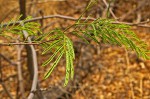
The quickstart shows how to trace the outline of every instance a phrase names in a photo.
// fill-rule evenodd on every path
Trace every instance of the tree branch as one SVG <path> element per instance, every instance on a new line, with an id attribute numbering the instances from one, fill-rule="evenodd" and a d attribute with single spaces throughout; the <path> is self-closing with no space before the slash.
<path id="1" fill-rule="evenodd" d="M 33 62 L 33 79 L 30 95 L 29 93 L 28 99 L 33 99 L 34 95 L 34 93 L 37 89 L 38 77 L 38 69 L 37 56 L 36 52 L 33 45 L 29 45 L 29 46 L 31 49 L 32 54 L 31 52 L 32 56 Z M 25 37 L 25 39 L 26 37 L 29 43 L 32 43 L 30 36 L 29 38 L 28 35 L 27 31 L 23 30 L 23 34 Z M 23 26 L 24 26 L 24 23 L 21 22 L 20 24 Z"/>
<path id="2" fill-rule="evenodd" d="M 57 15 L 47 15 L 49 16 L 38 17 L 27 20 L 23 21 L 26 23 L 27 22 L 31 22 L 43 19 L 56 18 L 65 19 L 73 21 L 77 21 L 78 19 L 79 18 L 69 17 L 71 16 Z M 116 21 L 111 23 L 116 24 L 126 24 L 132 26 L 136 26 L 146 28 L 150 28 L 150 25 L 147 25 L 139 23 L 134 23 L 122 22 Z M 12 22 L 8 24 L 9 23 L 1 24 L 0 23 L 1 28 L 2 26 L 5 27 L 9 25 L 12 26 L 10 25 L 17 24 L 15 25 L 20 24 L 21 21 L 15 21 L 17 22 Z M 81 18 L 82 21 L 89 19 L 87 20 L 92 21 L 96 20 L 96 18 Z"/>
<path id="3" fill-rule="evenodd" d="M 118 19 L 114 13 L 113 12 L 111 8 L 109 8 L 109 5 L 106 0 L 103 0 L 104 3 L 111 14 L 116 21 Z"/>
<path id="4" fill-rule="evenodd" d="M 19 42 L 15 43 L 17 42 L 7 43 L 0 43 L 1 46 L 5 46 L 18 45 L 39 45 L 44 43 L 53 41 L 54 40 L 50 40 L 46 41 L 38 42 L 33 43 L 35 42 L 28 43 L 27 41 L 27 43 L 23 42 Z M 1 53 L 0 55 L 1 57 Z"/>
<path id="5" fill-rule="evenodd" d="M 6 57 L 2 54 L 0 54 L 0 58 L 1 57 L 8 62 L 8 63 L 12 65 L 17 66 L 17 64 L 16 63 L 11 61 L 10 59 Z M 0 43 L 0 45 L 1 45 L 1 44 Z"/>

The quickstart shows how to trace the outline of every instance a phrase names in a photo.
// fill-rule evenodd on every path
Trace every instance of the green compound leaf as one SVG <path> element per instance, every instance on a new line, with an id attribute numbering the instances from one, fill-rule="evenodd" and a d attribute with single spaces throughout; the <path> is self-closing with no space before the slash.
<path id="1" fill-rule="evenodd" d="M 45 66 L 49 64 L 60 51 L 62 50 L 63 46 L 60 46 L 49 59 L 45 61 L 42 65 L 43 66 Z"/>
<path id="2" fill-rule="evenodd" d="M 54 33 L 54 31 L 50 31 L 50 32 L 39 35 L 35 40 L 36 41 L 41 41 L 47 38 L 50 34 Z M 51 36 L 50 35 L 50 37 L 51 37 Z"/>
<path id="3" fill-rule="evenodd" d="M 74 31 L 71 33 L 81 39 L 88 44 L 90 44 L 88 40 L 83 37 L 83 36 L 78 33 L 79 32 L 81 31 Z"/>
<path id="4" fill-rule="evenodd" d="M 84 35 L 91 39 L 98 43 L 99 43 L 97 39 L 95 37 L 91 36 L 90 32 L 88 30 L 86 31 L 82 31 L 83 34 L 86 34 Z"/>
<path id="5" fill-rule="evenodd" d="M 98 19 L 94 21 L 93 21 L 90 26 L 85 26 L 88 28 L 85 31 L 86 33 L 83 33 L 87 36 L 96 42 L 97 42 L 95 38 L 94 39 L 92 38 L 94 37 L 87 33 L 89 32 L 91 32 L 97 37 L 98 35 L 99 39 L 101 39 L 106 43 L 108 43 L 117 45 L 121 46 L 122 45 L 124 45 L 128 50 L 129 48 L 133 50 L 138 54 L 136 55 L 141 56 L 145 59 L 149 59 L 149 56 L 147 56 L 147 52 L 148 54 L 149 52 L 147 49 L 147 45 L 142 41 L 138 38 L 134 32 L 130 30 L 130 26 L 122 24 L 113 24 L 113 21 L 112 20 L 104 19 Z M 92 26 L 92 31 L 91 29 Z"/>
<path id="6" fill-rule="evenodd" d="M 75 58 L 74 50 L 73 45 L 71 41 L 68 37 L 65 36 L 66 45 L 65 43 L 66 47 L 66 73 L 64 86 L 66 86 L 68 83 L 70 78 L 73 79 L 74 73 L 73 61 Z"/>
<path id="7" fill-rule="evenodd" d="M 54 42 L 48 43 L 44 43 L 40 45 L 44 48 L 44 50 L 42 54 L 45 54 L 52 49 L 55 50 L 52 56 L 43 63 L 42 66 L 46 66 L 47 65 L 54 60 L 54 59 L 59 53 L 59 56 L 58 56 L 48 72 L 45 75 L 45 79 L 49 77 L 53 70 L 56 66 L 60 60 L 63 55 L 62 53 L 66 53 L 64 55 L 66 58 L 66 73 L 64 85 L 65 87 L 68 83 L 70 78 L 73 79 L 74 73 L 73 60 L 75 59 L 75 55 L 72 41 L 62 32 L 62 30 L 57 29 L 56 32 L 58 34 L 52 34 L 48 36 L 47 37 L 47 38 L 52 39 L 53 39 L 54 36 L 54 39 L 59 39 L 57 40 L 52 41 Z"/>
<path id="8" fill-rule="evenodd" d="M 1 35 L 1 36 L 6 37 L 9 36 L 10 32 L 12 34 L 19 35 L 23 38 L 22 32 L 23 30 L 27 31 L 30 36 L 32 35 L 36 36 L 38 34 L 36 33 L 41 33 L 41 31 L 39 27 L 40 27 L 40 24 L 35 22 L 24 22 L 30 18 L 31 19 L 30 17 L 25 18 L 27 19 L 22 20 L 22 23 L 24 23 L 24 26 L 21 25 L 21 21 L 19 24 L 19 18 L 22 16 L 18 17 L 17 19 L 12 19 L 12 20 L 7 23 L 9 24 L 0 24 L 0 28 L 3 28 L 1 29 L 0 29 L 2 34 L 5 34 L 3 35 L 5 36 Z"/>
<path id="9" fill-rule="evenodd" d="M 64 53 L 64 51 L 62 51 L 58 57 L 50 68 L 49 71 L 45 74 L 44 79 L 47 79 L 51 74 L 54 69 L 57 65 Z"/>
<path id="10" fill-rule="evenodd" d="M 69 53 L 70 52 L 66 51 L 66 73 L 64 86 L 66 86 L 68 84 L 70 76 L 70 68 L 71 70 L 70 65 L 70 58 Z"/>
<path id="11" fill-rule="evenodd" d="M 62 39 L 58 39 L 60 40 L 56 40 L 51 43 L 50 46 L 49 46 L 41 53 L 44 54 L 45 54 L 53 48 L 57 46 L 57 45 L 61 43 Z"/>
<path id="12" fill-rule="evenodd" d="M 94 36 L 98 36 L 96 32 L 97 32 L 96 29 L 95 25 L 93 24 L 91 24 L 92 28 L 93 28 L 93 32 Z"/>

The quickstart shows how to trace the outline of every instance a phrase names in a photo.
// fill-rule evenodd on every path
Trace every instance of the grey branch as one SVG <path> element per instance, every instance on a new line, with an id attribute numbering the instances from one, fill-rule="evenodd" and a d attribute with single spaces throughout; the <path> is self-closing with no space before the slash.
<path id="1" fill-rule="evenodd" d="M 48 41 L 36 42 L 30 42 L 32 43 L 24 42 L 18 42 L 4 43 L 0 43 L 1 46 L 5 46 L 18 45 L 39 45 L 44 43 L 54 41 L 52 40 L 46 40 Z M 8 62 L 11 64 L 13 65 L 14 64 L 16 64 L 14 63 L 12 64 L 12 63 L 13 62 Z M 2 56 L 2 57 L 6 58 L 3 56 Z M 6 57 L 7 61 L 9 60 L 7 59 Z M 1 53 L 0 55 L 1 57 Z"/>
<path id="2" fill-rule="evenodd" d="M 106 0 L 103 0 L 104 3 L 111 14 L 116 21 L 118 19 L 114 13 L 113 12 L 111 8 L 109 8 L 109 5 Z"/>
<path id="3" fill-rule="evenodd" d="M 18 65 L 14 62 L 13 62 L 8 58 L 2 54 L 0 54 L 0 58 L 1 57 L 5 60 L 10 64 L 16 66 Z M 1 44 L 0 43 L 0 45 L 1 45 Z"/>
<path id="4" fill-rule="evenodd" d="M 35 93 L 37 89 L 38 77 L 38 69 L 37 56 L 35 49 L 33 45 L 29 45 L 32 51 L 33 65 L 34 69 L 34 73 L 32 85 L 30 95 L 29 93 L 28 99 L 33 99 L 34 95 L 34 91 Z M 28 43 L 32 43 L 31 39 L 28 35 L 27 31 L 23 30 L 23 34 L 25 37 L 26 39 L 27 37 Z M 24 25 L 24 24 L 21 20 L 20 23 L 23 27 Z"/>
<path id="5" fill-rule="evenodd" d="M 57 15 L 47 15 L 49 16 L 38 17 L 34 18 L 24 21 L 26 23 L 27 22 L 31 22 L 43 19 L 54 18 L 67 19 L 67 20 L 76 21 L 78 20 L 78 18 L 70 17 L 71 16 Z M 148 25 L 143 24 L 145 23 L 140 24 L 142 23 L 134 23 L 122 22 L 116 21 L 111 23 L 116 24 L 126 24 L 132 26 L 136 26 L 146 28 L 150 28 L 150 26 Z M 97 19 L 95 18 L 81 18 L 82 21 L 83 19 L 83 21 L 88 19 L 89 21 L 93 21 Z M 21 21 L 15 21 L 17 22 L 13 22 L 9 23 L 9 25 L 13 25 L 15 23 L 16 24 L 20 24 Z M 4 23 L 6 24 L 0 24 L 0 27 L 4 26 L 2 27 L 4 27 L 8 25 L 8 23 Z"/>

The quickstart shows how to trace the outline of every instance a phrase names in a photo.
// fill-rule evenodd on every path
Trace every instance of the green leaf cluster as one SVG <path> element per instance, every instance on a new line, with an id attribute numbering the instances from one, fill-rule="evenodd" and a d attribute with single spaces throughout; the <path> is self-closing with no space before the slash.
<path id="1" fill-rule="evenodd" d="M 45 79 L 49 77 L 52 72 L 57 65 L 60 60 L 63 56 L 66 57 L 66 74 L 64 86 L 66 86 L 68 83 L 70 78 L 73 79 L 74 73 L 73 61 L 75 58 L 74 50 L 72 41 L 64 34 L 62 30 L 58 29 L 56 29 L 48 33 L 44 34 L 42 39 L 48 37 L 48 40 L 52 41 L 50 42 L 46 42 L 40 45 L 43 46 L 44 50 L 43 50 L 42 54 L 47 54 L 47 52 L 53 52 L 53 55 L 50 56 L 49 59 L 48 59 L 44 62 L 42 66 L 46 66 L 47 65 L 53 61 L 54 61 L 47 73 L 45 75 Z"/>
<path id="2" fill-rule="evenodd" d="M 73 44 L 71 40 L 67 35 L 68 33 L 71 34 L 72 34 L 80 38 L 84 41 L 88 43 L 90 43 L 88 39 L 90 39 L 94 41 L 99 44 L 103 42 L 105 43 L 109 43 L 115 45 L 124 46 L 128 49 L 134 50 L 138 55 L 146 59 L 149 59 L 149 56 L 146 55 L 150 52 L 147 49 L 147 45 L 136 36 L 135 33 L 130 30 L 130 26 L 122 24 L 113 24 L 114 21 L 112 20 L 106 19 L 102 19 L 98 18 L 98 19 L 94 21 L 89 23 L 88 21 L 81 22 L 79 21 L 74 25 L 72 25 L 71 28 L 75 28 L 70 32 L 66 33 L 67 31 L 68 30 L 63 31 L 60 29 L 55 29 L 50 32 L 44 34 L 37 38 L 38 39 L 40 38 L 41 41 L 45 39 L 47 39 L 51 42 L 47 42 L 40 45 L 44 48 L 44 49 L 42 54 L 46 54 L 49 52 L 53 52 L 53 55 L 48 58 L 43 64 L 43 66 L 45 66 L 49 64 L 53 61 L 54 61 L 47 73 L 45 75 L 45 79 L 49 77 L 52 72 L 57 65 L 61 58 L 64 57 L 66 58 L 66 74 L 64 86 L 66 86 L 67 85 L 70 78 L 73 78 L 74 74 L 73 60 L 75 59 Z M 70 27 L 69 28 L 66 29 L 69 29 Z"/>
<path id="3" fill-rule="evenodd" d="M 41 65 L 44 66 L 51 65 L 49 69 L 45 74 L 45 79 L 47 79 L 51 74 L 54 69 L 58 64 L 60 60 L 63 56 L 66 60 L 66 73 L 64 85 L 65 86 L 67 85 L 71 77 L 71 79 L 73 79 L 74 73 L 73 60 L 74 62 L 75 56 L 72 40 L 69 38 L 68 34 L 70 35 L 71 34 L 76 36 L 81 39 L 87 43 L 90 43 L 89 39 L 94 41 L 98 44 L 103 43 L 101 42 L 108 43 L 115 45 L 124 46 L 128 49 L 134 50 L 137 54 L 139 56 L 144 58 L 145 59 L 150 59 L 148 55 L 150 51 L 147 49 L 147 45 L 136 36 L 134 32 L 131 31 L 130 26 L 123 24 L 116 24 L 112 23 L 115 22 L 112 20 L 99 18 L 91 22 L 88 19 L 84 21 L 82 20 L 81 19 L 84 13 L 90 8 L 98 1 L 96 0 L 91 0 L 89 4 L 85 10 L 76 22 L 76 23 L 66 28 L 64 31 L 60 29 L 54 29 L 47 33 L 43 33 L 41 32 L 39 28 L 40 24 L 33 22 L 27 22 L 23 25 L 19 24 L 16 25 L 15 21 L 11 21 L 5 27 L 2 23 L 0 26 L 0 36 L 2 36 L 8 38 L 12 38 L 6 33 L 10 33 L 19 35 L 23 36 L 21 31 L 26 30 L 29 34 L 30 36 L 34 34 L 35 38 L 34 42 L 44 42 L 39 44 L 43 47 L 43 50 L 42 55 L 47 54 L 50 52 L 54 53 Z M 73 29 L 72 30 L 68 32 L 68 31 L 71 27 Z M 21 22 L 25 22 L 25 20 L 30 19 L 28 18 L 24 20 Z M 40 35 L 37 35 L 37 32 L 41 33 Z M 10 25 L 11 23 L 11 27 L 9 27 Z"/>
<path id="4" fill-rule="evenodd" d="M 39 33 L 41 33 L 41 31 L 39 27 L 40 27 L 40 24 L 36 22 L 25 22 L 26 20 L 31 19 L 31 17 L 27 17 L 27 18 L 21 21 L 19 21 L 19 18 L 22 16 L 18 17 L 18 18 L 13 20 L 12 18 L 12 20 L 8 22 L 9 23 L 5 25 L 4 23 L 0 24 L 0 36 L 2 36 L 8 39 L 15 39 L 9 34 L 21 35 L 19 36 L 23 37 L 23 35 L 22 31 L 24 30 L 28 32 L 29 36 L 33 36 L 37 35 L 37 31 Z M 21 25 L 21 23 L 24 23 L 24 26 Z"/>
<path id="5" fill-rule="evenodd" d="M 89 39 L 93 40 L 99 44 L 100 42 L 101 41 L 105 43 L 109 43 L 115 45 L 124 46 L 128 49 L 134 50 L 137 54 L 139 56 L 144 58 L 145 59 L 149 59 L 149 56 L 146 55 L 150 52 L 147 48 L 147 44 L 139 39 L 136 35 L 130 28 L 130 26 L 123 24 L 116 24 L 112 23 L 115 21 L 107 19 L 102 19 L 98 18 L 98 19 L 90 23 L 85 22 L 77 24 L 76 27 L 77 27 L 72 33 L 88 43 L 89 43 L 87 39 L 85 38 L 91 38 Z"/>

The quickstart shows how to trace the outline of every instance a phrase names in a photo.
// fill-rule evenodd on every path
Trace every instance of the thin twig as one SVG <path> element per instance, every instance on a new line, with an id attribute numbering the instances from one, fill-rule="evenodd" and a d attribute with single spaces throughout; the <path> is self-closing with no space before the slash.
<path id="1" fill-rule="evenodd" d="M 106 0 L 103 0 L 104 3 L 111 14 L 116 21 L 118 19 L 114 13 L 113 12 L 111 8 L 109 8 L 109 5 Z"/>
<path id="2" fill-rule="evenodd" d="M 143 22 L 138 23 L 134 23 L 122 22 L 112 22 L 115 24 L 124 24 L 132 26 L 136 26 L 146 28 L 150 28 L 150 25 L 140 24 Z"/>
<path id="3" fill-rule="evenodd" d="M 13 42 L 15 43 L 0 43 L 1 46 L 5 46 L 18 45 L 38 45 L 42 43 L 23 43 L 21 42 L 17 43 Z"/>
<path id="4" fill-rule="evenodd" d="M 4 82 L 1 82 L 1 84 L 4 90 L 9 97 L 11 99 L 13 99 L 12 95 L 11 95 L 6 86 Z"/>
<path id="5" fill-rule="evenodd" d="M 38 17 L 27 20 L 23 21 L 26 23 L 27 22 L 31 22 L 43 19 L 54 18 L 67 19 L 67 20 L 76 21 L 78 20 L 78 18 L 70 17 L 71 16 L 57 15 L 47 15 L 49 16 Z M 138 23 L 132 23 L 124 22 L 114 21 L 116 22 L 112 22 L 112 24 L 126 24 L 132 26 L 136 26 L 146 28 L 150 28 L 150 26 L 148 25 L 146 25 Z M 15 21 L 17 22 L 12 22 L 8 24 L 9 23 L 1 24 L 0 25 L 0 26 L 4 26 L 3 27 L 10 25 L 10 26 L 14 24 L 17 24 L 15 25 L 20 24 L 21 21 Z M 96 20 L 96 18 L 81 18 L 82 21 L 89 19 L 87 20 L 92 21 Z"/>
<path id="6" fill-rule="evenodd" d="M 47 40 L 49 41 L 45 41 L 34 43 L 35 42 L 27 43 L 29 42 L 26 43 L 22 42 L 18 42 L 6 43 L 0 43 L 1 46 L 5 46 L 18 45 L 38 45 L 48 42 L 55 41 L 53 40 Z"/>
<path id="7" fill-rule="evenodd" d="M 14 62 L 13 62 L 8 58 L 2 54 L 0 54 L 0 58 L 1 57 L 5 60 L 10 64 L 16 66 L 18 65 Z M 0 45 L 1 45 L 1 44 L 0 43 Z"/>

